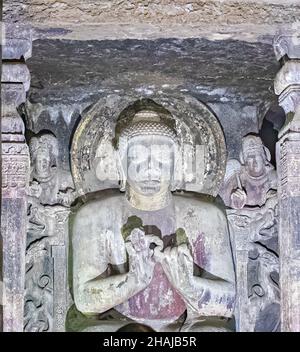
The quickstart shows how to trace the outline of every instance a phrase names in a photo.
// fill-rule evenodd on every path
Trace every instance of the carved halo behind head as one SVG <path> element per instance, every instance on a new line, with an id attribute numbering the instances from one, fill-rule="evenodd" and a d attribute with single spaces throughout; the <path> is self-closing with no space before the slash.
<path id="1" fill-rule="evenodd" d="M 71 164 L 73 178 L 78 194 L 82 195 L 104 189 L 111 188 L 121 188 L 124 184 L 124 176 L 120 167 L 118 149 L 122 131 L 129 127 L 133 120 L 142 119 L 147 115 L 149 122 L 162 124 L 167 129 L 173 130 L 178 144 L 178 154 L 176 158 L 176 181 L 180 181 L 173 184 L 173 189 L 193 191 L 216 196 L 224 176 L 226 163 L 226 149 L 224 135 L 218 120 L 207 107 L 194 98 L 185 95 L 163 94 L 154 94 L 149 98 L 143 98 L 133 95 L 121 96 L 111 95 L 101 99 L 87 111 L 83 115 L 73 137 L 71 152 Z M 189 169 L 189 166 L 193 166 L 193 175 Z M 110 175 L 109 179 L 104 179 L 105 174 Z M 193 159 L 192 165 L 187 162 Z M 102 179 L 98 180 L 101 173 Z M 95 174 L 98 169 L 98 176 Z"/>

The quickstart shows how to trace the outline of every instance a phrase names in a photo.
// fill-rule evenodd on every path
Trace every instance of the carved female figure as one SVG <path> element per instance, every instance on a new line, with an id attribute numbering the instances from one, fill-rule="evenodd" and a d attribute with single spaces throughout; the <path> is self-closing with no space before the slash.
<path id="1" fill-rule="evenodd" d="M 56 204 L 69 205 L 73 199 L 72 181 L 70 173 L 65 172 L 58 168 L 58 145 L 56 137 L 50 133 L 43 133 L 31 138 L 29 145 L 31 160 L 31 179 L 30 191 L 32 196 L 38 198 L 41 204 Z"/>

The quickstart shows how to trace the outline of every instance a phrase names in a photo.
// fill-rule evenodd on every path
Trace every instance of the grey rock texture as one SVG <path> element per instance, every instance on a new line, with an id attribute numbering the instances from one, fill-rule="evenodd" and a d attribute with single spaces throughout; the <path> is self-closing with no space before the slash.
<path id="1" fill-rule="evenodd" d="M 25 248 L 27 197 L 26 193 L 29 180 L 29 155 L 24 136 L 24 124 L 17 111 L 17 107 L 26 100 L 26 92 L 29 88 L 30 82 L 30 75 L 24 60 L 20 60 L 20 54 L 29 57 L 31 42 L 29 32 L 20 28 L 14 32 L 23 39 L 20 44 L 21 50 L 14 50 L 18 45 L 17 41 L 12 43 L 9 31 L 4 32 L 3 38 L 5 43 L 4 53 L 11 52 L 2 66 L 1 89 L 1 114 L 2 121 L 1 142 L 2 177 L 1 202 L 1 239 L 3 250 L 1 254 L 1 268 L 3 272 L 4 294 L 6 299 L 1 316 L 3 332 L 23 331 L 25 259 Z M 28 45 L 23 47 L 24 39 Z"/>
<path id="2" fill-rule="evenodd" d="M 4 21 L 27 21 L 32 23 L 38 30 L 42 28 L 51 36 L 58 34 L 70 39 L 84 39 L 117 38 L 133 38 L 186 37 L 209 36 L 213 33 L 215 37 L 221 36 L 225 38 L 236 36 L 241 33 L 240 38 L 245 37 L 252 40 L 261 36 L 271 36 L 279 25 L 286 25 L 298 21 L 300 14 L 300 3 L 296 0 L 254 0 L 250 1 L 242 0 L 204 0 L 200 1 L 188 0 L 167 0 L 163 1 L 155 0 L 100 0 L 96 1 L 90 0 L 86 1 L 76 0 L 30 0 L 12 1 L 5 0 L 4 5 Z M 65 36 L 66 33 L 53 33 L 53 29 L 62 28 L 72 31 L 71 35 Z"/>
<path id="3" fill-rule="evenodd" d="M 92 95 L 99 95 L 117 91 L 121 92 L 134 89 L 146 94 L 151 90 L 181 89 L 189 91 L 205 101 L 223 101 L 235 101 L 240 99 L 263 102 L 273 97 L 272 88 L 273 79 L 279 67 L 275 59 L 271 45 L 263 44 L 253 44 L 237 41 L 219 41 L 215 42 L 202 39 L 162 39 L 151 41 L 141 40 L 95 41 L 86 42 L 53 40 L 39 40 L 34 42 L 34 54 L 28 65 L 33 76 L 30 99 L 41 103 L 46 101 L 54 103 L 64 100 L 71 102 L 80 101 L 89 100 Z"/>
<path id="4" fill-rule="evenodd" d="M 70 139 L 75 126 L 83 111 L 102 97 L 112 94 L 121 96 L 128 93 L 148 97 L 154 94 L 177 92 L 193 96 L 208 105 L 215 113 L 221 122 L 228 144 L 229 154 L 233 157 L 237 156 L 242 136 L 250 132 L 257 132 L 266 109 L 276 99 L 272 89 L 274 77 L 279 68 L 273 53 L 272 46 L 268 44 L 233 41 L 211 41 L 204 39 L 184 39 L 93 41 L 47 40 L 34 40 L 33 56 L 29 63 L 29 68 L 33 78 L 26 110 L 28 117 L 27 127 L 36 133 L 51 126 L 55 135 L 60 141 L 62 161 L 66 169 L 68 165 L 68 154 Z"/>
<path id="5" fill-rule="evenodd" d="M 163 1 L 157 0 L 97 0 L 99 1 L 89 0 L 83 2 L 80 0 L 70 1 L 72 0 L 24 0 L 22 1 L 14 1 L 15 7 L 10 6 L 5 8 L 7 15 L 19 12 L 24 12 L 26 17 L 31 18 L 38 22 L 51 19 L 58 21 L 63 18 L 71 22 L 94 22 L 94 23 L 115 21 L 119 23 L 122 22 L 130 22 L 133 17 L 135 21 L 160 22 L 196 22 L 200 19 L 207 23 L 212 21 L 219 22 L 225 21 L 225 19 L 220 17 L 220 12 L 226 19 L 226 23 L 242 23 L 249 18 L 257 23 L 273 22 L 275 17 L 277 17 L 277 22 L 287 22 L 292 16 L 295 20 L 299 14 L 299 3 L 295 0 L 289 0 L 284 2 L 275 0 L 257 0 L 253 1 L 235 0 L 224 1 L 214 0 L 199 1 L 181 0 L 167 0 Z"/>

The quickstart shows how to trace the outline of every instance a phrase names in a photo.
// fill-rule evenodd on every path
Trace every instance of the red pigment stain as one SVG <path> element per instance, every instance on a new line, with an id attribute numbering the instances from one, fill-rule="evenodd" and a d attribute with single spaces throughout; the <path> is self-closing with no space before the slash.
<path id="1" fill-rule="evenodd" d="M 181 297 L 172 286 L 163 270 L 163 269 L 160 263 L 156 263 L 152 280 L 147 288 L 132 297 L 128 301 L 129 309 L 125 309 L 126 305 L 121 305 L 116 308 L 119 312 L 130 318 L 143 319 L 167 319 L 173 320 L 178 318 L 183 314 L 186 309 L 185 304 Z"/>
<path id="2" fill-rule="evenodd" d="M 204 237 L 203 233 L 199 233 L 201 234 L 197 236 L 196 240 L 193 241 L 193 257 L 196 264 L 201 268 L 205 269 L 208 263 L 207 253 L 206 252 L 205 248 Z"/>

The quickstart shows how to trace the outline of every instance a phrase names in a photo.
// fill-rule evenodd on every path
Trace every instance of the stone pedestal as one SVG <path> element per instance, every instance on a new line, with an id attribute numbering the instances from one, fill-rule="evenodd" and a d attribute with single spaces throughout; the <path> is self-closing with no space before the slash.
<path id="1" fill-rule="evenodd" d="M 25 245 L 27 221 L 26 217 L 27 209 L 27 197 L 26 193 L 29 180 L 29 154 L 24 135 L 24 124 L 16 108 L 26 100 L 26 92 L 29 88 L 30 80 L 30 75 L 23 58 L 28 58 L 31 51 L 31 43 L 30 32 L 29 28 L 14 27 L 7 25 L 5 29 L 5 35 L 2 58 L 1 97 L 2 130 L 1 134 L 2 142 L 2 173 L 1 228 L 3 252 L 3 266 L 2 270 L 4 289 L 2 325 L 3 331 L 23 331 L 24 289 L 25 265 Z"/>
<path id="2" fill-rule="evenodd" d="M 279 184 L 278 187 L 279 209 L 279 236 L 280 258 L 281 305 L 281 311 L 282 331 L 300 332 L 300 48 L 297 35 L 289 33 L 285 37 L 282 33 L 275 41 L 275 51 L 278 59 L 284 58 L 283 62 L 285 62 L 278 74 L 275 81 L 275 92 L 279 97 L 279 103 L 285 111 L 287 116 L 286 123 L 279 135 L 276 154 Z"/>

